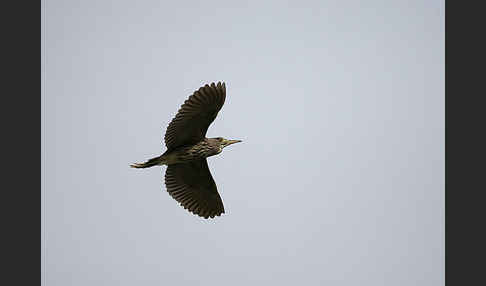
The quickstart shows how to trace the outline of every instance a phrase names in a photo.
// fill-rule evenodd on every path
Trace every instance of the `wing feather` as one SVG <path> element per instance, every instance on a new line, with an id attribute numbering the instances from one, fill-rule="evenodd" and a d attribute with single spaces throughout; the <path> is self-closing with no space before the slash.
<path id="1" fill-rule="evenodd" d="M 222 200 L 219 194 L 215 183 L 210 172 L 206 159 L 202 159 L 186 163 L 168 165 L 165 175 L 165 182 L 168 193 L 186 209 L 191 212 L 202 217 L 206 218 L 218 216 L 225 212 Z"/>
<path id="2" fill-rule="evenodd" d="M 225 83 L 218 82 L 217 86 L 215 83 L 207 84 L 196 91 L 186 100 L 168 126 L 164 138 L 168 150 L 181 146 L 195 144 L 205 138 L 209 126 L 213 121 L 224 104 L 226 95 L 226 90 Z"/>

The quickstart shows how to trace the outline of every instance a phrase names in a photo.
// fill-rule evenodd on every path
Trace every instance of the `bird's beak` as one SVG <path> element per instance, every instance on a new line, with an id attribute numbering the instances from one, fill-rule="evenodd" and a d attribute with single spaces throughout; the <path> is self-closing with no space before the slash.
<path id="1" fill-rule="evenodd" d="M 226 140 L 226 144 L 224 145 L 228 146 L 232 144 L 242 142 L 241 140 Z"/>

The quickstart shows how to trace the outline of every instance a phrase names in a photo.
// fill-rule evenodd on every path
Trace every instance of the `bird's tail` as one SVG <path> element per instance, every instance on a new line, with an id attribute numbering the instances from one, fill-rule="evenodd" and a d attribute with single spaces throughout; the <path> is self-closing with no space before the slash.
<path id="1" fill-rule="evenodd" d="M 130 167 L 135 168 L 146 168 L 158 165 L 160 165 L 164 160 L 165 159 L 163 155 L 157 157 L 149 159 L 149 160 L 143 163 L 135 163 L 130 165 Z"/>

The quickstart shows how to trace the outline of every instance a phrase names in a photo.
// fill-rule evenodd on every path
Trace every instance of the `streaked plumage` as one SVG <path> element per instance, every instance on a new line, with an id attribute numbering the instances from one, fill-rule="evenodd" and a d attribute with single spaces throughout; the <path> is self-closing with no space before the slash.
<path id="1" fill-rule="evenodd" d="M 225 83 L 206 85 L 195 92 L 186 100 L 168 126 L 164 138 L 167 149 L 162 155 L 151 159 L 144 163 L 131 164 L 133 168 L 145 168 L 160 165 L 168 165 L 165 175 L 165 184 L 170 195 L 186 209 L 193 213 L 205 218 L 219 216 L 225 212 L 223 203 L 209 169 L 206 158 L 220 153 L 224 147 L 242 141 L 238 140 L 228 140 L 220 137 L 214 138 L 206 138 L 207 129 L 214 120 L 225 102 L 226 94 Z"/>

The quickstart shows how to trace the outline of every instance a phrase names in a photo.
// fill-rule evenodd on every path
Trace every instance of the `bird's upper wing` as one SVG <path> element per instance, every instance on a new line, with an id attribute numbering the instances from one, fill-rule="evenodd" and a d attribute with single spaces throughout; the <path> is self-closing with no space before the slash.
<path id="1" fill-rule="evenodd" d="M 195 214 L 205 218 L 219 216 L 224 212 L 224 208 L 223 203 L 209 169 L 206 159 L 201 159 L 187 163 L 173 164 L 168 166 L 165 175 L 165 184 L 170 195 L 176 200 L 186 209 Z"/>
<path id="2" fill-rule="evenodd" d="M 181 146 L 195 144 L 205 138 L 208 127 L 214 120 L 225 101 L 226 92 L 225 83 L 218 82 L 218 84 L 205 85 L 195 92 L 186 100 L 168 126 L 164 137 L 167 148 L 170 149 Z"/>

